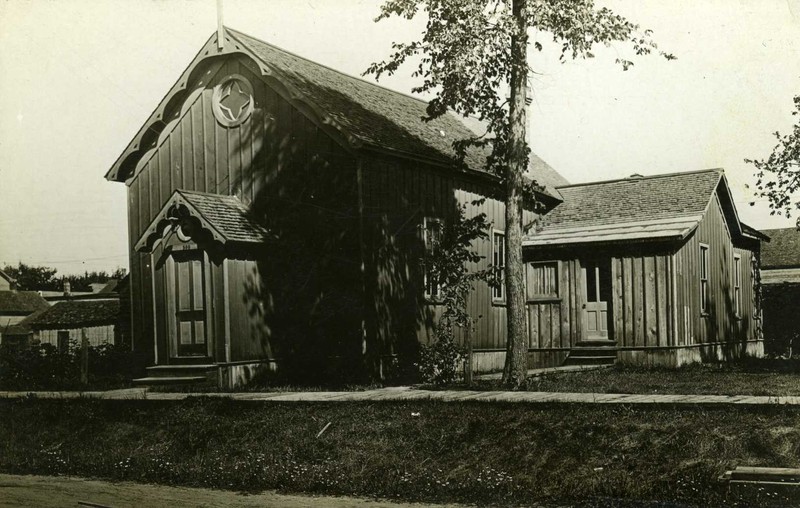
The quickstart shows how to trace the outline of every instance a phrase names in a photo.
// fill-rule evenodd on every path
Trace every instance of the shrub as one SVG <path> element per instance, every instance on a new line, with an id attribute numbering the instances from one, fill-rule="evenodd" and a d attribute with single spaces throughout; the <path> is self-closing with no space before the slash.
<path id="1" fill-rule="evenodd" d="M 88 386 L 82 386 L 80 378 L 80 349 L 73 343 L 68 351 L 61 351 L 53 345 L 45 343 L 23 348 L 0 347 L 0 388 L 16 390 L 32 390 L 94 388 L 104 388 L 124 386 L 135 376 L 143 370 L 144 362 L 141 356 L 122 346 L 108 344 L 88 347 Z"/>
<path id="2" fill-rule="evenodd" d="M 460 368 L 466 358 L 466 352 L 458 345 L 454 341 L 451 334 L 438 332 L 436 341 L 431 345 L 422 345 L 419 354 L 419 360 L 416 365 L 423 381 L 438 385 L 452 383 L 458 378 Z"/>

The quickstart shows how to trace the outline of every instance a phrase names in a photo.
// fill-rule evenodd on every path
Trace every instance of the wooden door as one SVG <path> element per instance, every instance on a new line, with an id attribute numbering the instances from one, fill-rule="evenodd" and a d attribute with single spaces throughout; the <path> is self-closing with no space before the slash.
<path id="1" fill-rule="evenodd" d="M 204 356 L 208 355 L 207 346 L 206 305 L 204 262 L 201 250 L 191 252 L 177 252 L 172 255 L 167 267 L 168 331 L 171 347 L 171 356 L 183 357 L 190 356 Z"/>
<path id="2" fill-rule="evenodd" d="M 584 340 L 609 340 L 609 329 L 608 325 L 609 319 L 607 291 L 604 285 L 610 282 L 601 263 L 594 261 L 587 261 L 582 263 L 582 270 L 586 300 L 583 306 Z"/>

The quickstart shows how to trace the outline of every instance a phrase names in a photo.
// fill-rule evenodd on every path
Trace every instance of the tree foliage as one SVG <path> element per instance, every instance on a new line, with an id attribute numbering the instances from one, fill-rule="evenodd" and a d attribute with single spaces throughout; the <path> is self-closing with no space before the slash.
<path id="1" fill-rule="evenodd" d="M 507 349 L 504 383 L 516 387 L 522 386 L 527 372 L 527 334 L 524 315 L 524 278 L 522 260 L 522 205 L 525 200 L 536 205 L 536 181 L 526 183 L 523 176 L 528 166 L 529 150 L 526 140 L 526 121 L 527 83 L 531 72 L 528 60 L 529 31 L 534 30 L 550 37 L 561 60 L 593 57 L 592 49 L 599 44 L 608 46 L 615 42 L 628 44 L 634 55 L 644 55 L 657 52 L 669 60 L 675 56 L 659 51 L 650 37 L 650 32 L 607 9 L 596 7 L 593 0 L 388 0 L 383 5 L 376 21 L 394 16 L 411 19 L 421 13 L 427 16 L 426 27 L 420 39 L 414 41 L 393 43 L 393 52 L 387 60 L 372 64 L 365 73 L 377 77 L 394 74 L 407 60 L 419 59 L 412 75 L 422 82 L 411 91 L 435 95 L 427 107 L 425 120 L 431 120 L 452 111 L 460 115 L 477 117 L 486 127 L 487 132 L 454 142 L 454 150 L 462 160 L 469 147 L 487 148 L 487 170 L 502 178 L 505 191 L 506 256 Z M 626 71 L 633 63 L 628 58 L 619 57 L 615 60 Z M 533 45 L 536 50 L 545 51 L 545 45 L 535 39 Z"/>
<path id="2" fill-rule="evenodd" d="M 420 57 L 412 76 L 423 80 L 411 92 L 435 94 L 427 106 L 428 121 L 451 111 L 466 116 L 475 116 L 486 124 L 486 132 L 469 140 L 459 140 L 455 148 L 461 154 L 467 145 L 491 146 L 491 155 L 487 162 L 488 168 L 502 177 L 508 148 L 508 98 L 511 69 L 515 66 L 524 67 L 526 76 L 533 72 L 526 62 L 513 62 L 510 39 L 519 32 L 518 23 L 514 20 L 511 0 L 389 0 L 382 7 L 376 21 L 395 16 L 411 19 L 421 13 L 427 14 L 427 24 L 421 40 L 392 43 L 393 53 L 386 61 L 371 64 L 364 74 L 373 74 L 378 80 L 383 75 L 393 75 L 404 62 Z M 615 42 L 629 42 L 635 55 L 644 55 L 656 51 L 668 59 L 674 59 L 673 55 L 659 51 L 646 30 L 605 8 L 596 8 L 592 0 L 529 0 L 524 15 L 524 26 L 550 35 L 561 60 L 595 57 L 591 50 L 598 44 L 608 46 Z M 634 64 L 629 58 L 619 57 L 615 60 L 625 71 Z M 533 46 L 539 51 L 544 51 L 543 43 L 536 41 Z"/>
<path id="3" fill-rule="evenodd" d="M 11 265 L 3 267 L 3 271 L 15 281 L 15 289 L 33 291 L 59 291 L 63 289 L 65 282 L 69 282 L 72 291 L 91 291 L 90 284 L 107 282 L 111 279 L 120 279 L 125 276 L 126 272 L 125 268 L 118 268 L 111 272 L 99 271 L 85 272 L 81 275 L 71 275 L 57 276 L 57 269 L 51 267 L 30 265 L 20 262 L 15 266 Z"/>
<path id="4" fill-rule="evenodd" d="M 755 165 L 757 179 L 755 196 L 759 198 L 767 198 L 772 215 L 783 215 L 789 218 L 800 209 L 800 197 L 797 193 L 800 189 L 800 117 L 789 134 L 783 135 L 779 132 L 773 133 L 778 141 L 772 152 L 767 158 L 760 160 L 745 159 L 745 162 Z M 795 109 L 791 114 L 796 117 L 800 116 L 800 94 L 794 98 Z M 800 230 L 800 216 L 795 223 Z"/>
<path id="5" fill-rule="evenodd" d="M 425 257 L 421 262 L 425 267 L 428 277 L 440 285 L 436 301 L 444 307 L 439 320 L 436 324 L 436 342 L 429 346 L 422 346 L 420 353 L 420 361 L 416 364 L 424 381 L 439 384 L 452 382 L 456 377 L 459 365 L 465 357 L 463 348 L 458 345 L 459 332 L 471 332 L 480 316 L 471 316 L 467 306 L 469 293 L 476 282 L 481 281 L 497 284 L 499 276 L 495 267 L 491 266 L 477 270 L 471 270 L 470 266 L 479 263 L 484 257 L 475 250 L 474 243 L 488 238 L 488 231 L 491 225 L 486 215 L 481 213 L 471 217 L 466 216 L 466 203 L 457 208 L 454 219 L 445 223 L 440 242 L 430 245 Z M 474 206 L 479 206 L 484 200 L 472 201 Z"/>

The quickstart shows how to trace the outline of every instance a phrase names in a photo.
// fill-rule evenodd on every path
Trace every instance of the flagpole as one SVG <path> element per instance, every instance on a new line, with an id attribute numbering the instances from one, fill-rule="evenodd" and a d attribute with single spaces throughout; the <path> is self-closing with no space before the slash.
<path id="1" fill-rule="evenodd" d="M 224 36 L 223 13 L 223 0 L 216 0 L 217 10 L 217 42 L 219 51 L 224 49 Z"/>

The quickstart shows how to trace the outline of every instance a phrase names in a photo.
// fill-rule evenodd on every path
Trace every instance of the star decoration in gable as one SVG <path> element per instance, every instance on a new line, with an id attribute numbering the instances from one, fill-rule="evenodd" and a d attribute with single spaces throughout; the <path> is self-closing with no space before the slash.
<path id="1" fill-rule="evenodd" d="M 237 79 L 233 79 L 224 85 L 219 102 L 219 106 L 223 113 L 230 121 L 234 122 L 238 120 L 242 114 L 246 111 L 252 100 L 252 96 L 245 90 L 244 91 L 241 84 Z"/>

